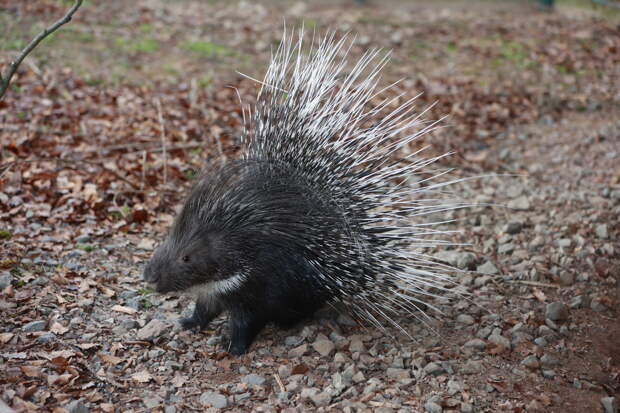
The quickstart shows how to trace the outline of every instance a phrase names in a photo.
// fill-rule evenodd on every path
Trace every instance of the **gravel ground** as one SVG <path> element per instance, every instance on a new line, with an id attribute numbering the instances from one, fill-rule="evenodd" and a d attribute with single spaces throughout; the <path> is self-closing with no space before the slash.
<path id="1" fill-rule="evenodd" d="M 505 174 L 471 180 L 459 185 L 455 192 L 481 206 L 441 217 L 458 219 L 460 248 L 436 252 L 436 258 L 459 268 L 454 278 L 467 295 L 454 295 L 433 303 L 444 314 L 397 320 L 413 336 L 413 340 L 388 328 L 387 334 L 355 323 L 349 317 L 324 310 L 312 320 L 285 332 L 271 327 L 261 333 L 247 355 L 236 358 L 225 353 L 225 317 L 217 318 L 205 332 L 181 331 L 176 319 L 192 310 L 189 298 L 158 296 L 142 289 L 141 270 L 161 235 L 161 226 L 150 225 L 109 236 L 107 232 L 76 233 L 70 238 L 55 237 L 49 227 L 28 215 L 7 225 L 14 236 L 36 237 L 40 252 L 19 260 L 20 274 L 0 269 L 1 309 L 13 313 L 0 332 L 0 396 L 16 411 L 37 411 L 54 399 L 54 412 L 178 412 L 185 411 L 326 412 L 594 412 L 617 413 L 620 400 L 620 243 L 620 110 L 616 104 L 570 112 L 563 118 L 544 117 L 520 126 L 511 126 L 479 153 L 464 155 L 477 171 Z M 97 225 L 92 216 L 71 225 Z M 8 252 L 19 250 L 12 240 L 3 242 Z M 489 159 L 497 160 L 492 168 L 484 167 Z M 7 269 L 13 256 L 0 262 Z M 12 411 L 0 403 L 0 412 Z M 78 246 L 99 245 L 92 250 Z"/>

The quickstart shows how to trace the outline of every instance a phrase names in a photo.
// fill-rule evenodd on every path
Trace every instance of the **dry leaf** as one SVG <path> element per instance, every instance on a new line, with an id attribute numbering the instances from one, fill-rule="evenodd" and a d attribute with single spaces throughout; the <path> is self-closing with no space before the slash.
<path id="1" fill-rule="evenodd" d="M 133 380 L 142 383 L 146 383 L 152 380 L 152 376 L 151 375 L 147 370 L 143 370 L 143 371 L 135 373 L 131 376 Z"/>
<path id="2" fill-rule="evenodd" d="M 51 326 L 49 330 L 53 333 L 60 335 L 63 335 L 70 329 L 64 326 L 60 323 L 56 321 L 54 321 Z"/>
<path id="3" fill-rule="evenodd" d="M 112 308 L 113 311 L 115 311 L 127 314 L 134 314 L 138 311 L 130 307 L 119 305 L 114 305 Z"/>
<path id="4" fill-rule="evenodd" d="M 5 344 L 9 342 L 14 336 L 14 334 L 12 333 L 0 333 L 0 343 Z"/>
<path id="5" fill-rule="evenodd" d="M 115 365 L 124 360 L 119 357 L 118 357 L 108 354 L 103 353 L 99 353 L 100 358 L 106 363 L 113 365 Z"/>

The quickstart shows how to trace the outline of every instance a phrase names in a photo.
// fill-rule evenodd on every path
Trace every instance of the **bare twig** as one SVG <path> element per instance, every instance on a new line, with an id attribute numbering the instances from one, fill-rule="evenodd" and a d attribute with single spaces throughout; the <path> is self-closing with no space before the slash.
<path id="1" fill-rule="evenodd" d="M 63 17 L 37 35 L 17 57 L 17 58 L 10 63 L 6 75 L 2 75 L 0 71 L 0 99 L 2 99 L 9 85 L 11 79 L 24 59 L 43 39 L 71 20 L 73 15 L 82 4 L 83 0 L 75 0 L 74 4 Z"/>
<path id="2" fill-rule="evenodd" d="M 159 98 L 156 99 L 156 104 L 158 112 L 158 117 L 160 125 L 161 133 L 162 150 L 163 160 L 163 173 L 164 185 L 168 184 L 167 183 L 167 159 L 166 142 L 166 138 L 165 127 L 162 113 L 161 102 Z"/>

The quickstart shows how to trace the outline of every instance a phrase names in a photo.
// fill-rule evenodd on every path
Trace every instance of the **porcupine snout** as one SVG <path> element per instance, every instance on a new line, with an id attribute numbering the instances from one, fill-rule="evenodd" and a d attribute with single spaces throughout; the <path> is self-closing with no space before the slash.
<path id="1" fill-rule="evenodd" d="M 143 274 L 143 278 L 146 283 L 150 285 L 154 285 L 158 283 L 160 281 L 161 277 L 161 273 L 156 269 L 154 264 L 152 260 L 150 261 L 149 261 L 145 267 Z"/>

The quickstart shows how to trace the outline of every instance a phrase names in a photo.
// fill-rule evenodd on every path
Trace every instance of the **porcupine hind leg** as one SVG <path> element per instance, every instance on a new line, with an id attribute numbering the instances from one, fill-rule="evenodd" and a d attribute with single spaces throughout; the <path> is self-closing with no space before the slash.
<path id="1" fill-rule="evenodd" d="M 217 299 L 207 296 L 202 296 L 197 299 L 192 316 L 183 318 L 179 321 L 183 329 L 193 329 L 197 327 L 201 330 L 207 327 L 208 324 L 223 311 L 223 307 Z"/>

